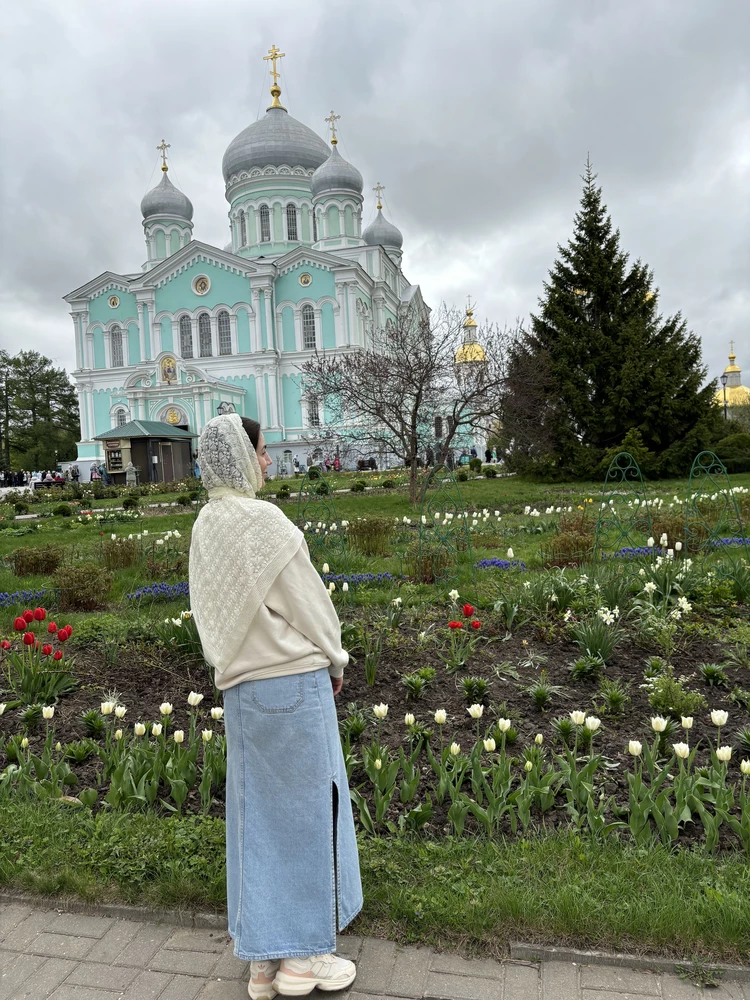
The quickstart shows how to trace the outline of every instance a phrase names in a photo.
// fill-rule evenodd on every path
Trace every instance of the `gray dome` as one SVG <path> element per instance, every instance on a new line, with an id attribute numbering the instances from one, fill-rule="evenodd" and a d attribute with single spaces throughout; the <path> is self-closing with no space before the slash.
<path id="1" fill-rule="evenodd" d="M 366 227 L 362 234 L 365 243 L 369 245 L 380 245 L 387 247 L 395 248 L 401 250 L 403 243 L 403 236 L 399 229 L 386 220 L 382 213 L 382 209 L 379 208 L 375 220 Z"/>
<path id="2" fill-rule="evenodd" d="M 363 178 L 359 171 L 339 154 L 337 146 L 333 145 L 330 155 L 326 161 L 316 169 L 311 179 L 311 188 L 313 199 L 326 192 L 344 189 L 361 195 L 363 187 Z"/>
<path id="3" fill-rule="evenodd" d="M 222 168 L 225 181 L 241 171 L 268 165 L 300 166 L 307 169 L 315 169 L 328 159 L 329 151 L 326 142 L 312 130 L 292 117 L 282 108 L 272 108 L 260 119 L 250 125 L 237 135 L 228 146 L 223 158 Z"/>
<path id="4" fill-rule="evenodd" d="M 175 216 L 188 221 L 192 221 L 193 211 L 193 206 L 189 199 L 171 183 L 165 170 L 160 183 L 145 195 L 141 203 L 141 210 L 144 220 L 158 216 Z"/>

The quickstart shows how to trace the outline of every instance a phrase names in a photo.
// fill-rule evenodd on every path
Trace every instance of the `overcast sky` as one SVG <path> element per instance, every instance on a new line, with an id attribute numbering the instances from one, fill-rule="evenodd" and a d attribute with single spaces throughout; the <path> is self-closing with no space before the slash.
<path id="1" fill-rule="evenodd" d="M 430 303 L 464 304 L 471 292 L 480 318 L 511 325 L 534 309 L 557 246 L 569 238 L 581 191 L 580 175 L 589 152 L 624 249 L 653 267 L 664 313 L 680 310 L 702 340 L 711 378 L 721 372 L 733 337 L 747 384 L 750 378 L 750 0 L 275 0 L 25 0 L 4 5 L 0 42 L 2 209 L 0 345 L 8 350 L 35 349 L 74 369 L 73 326 L 61 296 L 105 270 L 137 272 L 145 258 L 139 199 L 159 180 L 157 142 L 171 142 L 171 178 L 194 203 L 194 238 L 223 248 L 229 237 L 221 164 L 225 147 L 269 102 L 266 51 L 273 42 L 283 50 L 282 101 L 293 116 L 325 135 L 324 118 L 333 107 L 340 116 L 340 150 L 365 176 L 365 223 L 374 216 L 373 184 L 385 184 L 385 215 L 404 232 L 404 270 Z"/>

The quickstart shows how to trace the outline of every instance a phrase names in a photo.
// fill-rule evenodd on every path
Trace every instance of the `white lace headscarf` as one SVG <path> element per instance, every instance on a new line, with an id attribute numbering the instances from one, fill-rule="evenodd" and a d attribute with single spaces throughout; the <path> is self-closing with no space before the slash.
<path id="1" fill-rule="evenodd" d="M 263 482 L 257 455 L 237 413 L 215 417 L 203 428 L 198 445 L 198 458 L 202 478 L 210 499 L 199 515 L 192 532 L 189 568 L 191 608 L 198 628 L 206 661 L 222 673 L 236 656 L 251 623 L 275 579 L 300 547 L 303 535 L 278 507 L 255 497 Z"/>

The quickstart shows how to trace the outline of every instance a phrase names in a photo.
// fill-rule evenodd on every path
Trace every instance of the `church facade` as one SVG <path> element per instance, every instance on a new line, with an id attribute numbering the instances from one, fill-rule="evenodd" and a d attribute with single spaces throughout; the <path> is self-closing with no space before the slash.
<path id="1" fill-rule="evenodd" d="M 406 306 L 426 310 L 419 287 L 409 283 L 401 268 L 403 235 L 383 215 L 378 184 L 377 218 L 362 229 L 363 185 L 361 173 L 338 154 L 334 113 L 330 117 L 331 146 L 312 130 L 290 116 L 279 100 L 277 50 L 272 49 L 272 102 L 265 115 L 239 133 L 224 153 L 223 170 L 231 236 L 223 250 L 193 238 L 193 205 L 170 181 L 163 141 L 161 182 L 141 200 L 147 258 L 139 272 L 120 274 L 108 270 L 65 296 L 74 324 L 76 367 L 73 376 L 79 397 L 81 425 L 78 459 L 83 463 L 103 459 L 104 449 L 95 436 L 135 419 L 165 421 L 197 434 L 217 412 L 234 411 L 259 421 L 274 462 L 289 465 L 297 453 L 303 463 L 330 416 L 316 399 L 306 398 L 299 368 L 316 348 L 334 352 L 365 347 L 370 329 L 395 323 Z"/>

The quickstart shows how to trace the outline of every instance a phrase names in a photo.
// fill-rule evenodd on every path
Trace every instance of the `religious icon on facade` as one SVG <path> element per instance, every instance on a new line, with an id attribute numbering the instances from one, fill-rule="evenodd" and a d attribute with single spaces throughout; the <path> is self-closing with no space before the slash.
<path id="1" fill-rule="evenodd" d="M 176 362 L 174 357 L 164 357 L 161 362 L 161 380 L 164 382 L 170 383 L 176 380 L 177 374 Z"/>
<path id="2" fill-rule="evenodd" d="M 114 309 L 118 307 L 120 303 L 119 296 L 113 295 L 109 297 L 108 303 L 110 307 Z"/>
<path id="3" fill-rule="evenodd" d="M 193 281 L 193 289 L 196 294 L 200 295 L 204 295 L 210 290 L 210 281 L 208 277 L 204 275 L 200 275 Z"/>
<path id="4" fill-rule="evenodd" d="M 167 411 L 166 418 L 166 422 L 172 424 L 177 424 L 181 422 L 182 417 L 180 412 L 175 408 L 171 408 Z"/>
<path id="5" fill-rule="evenodd" d="M 312 277 L 309 273 L 305 272 L 299 276 L 299 283 L 304 287 L 309 286 L 312 282 Z"/>

